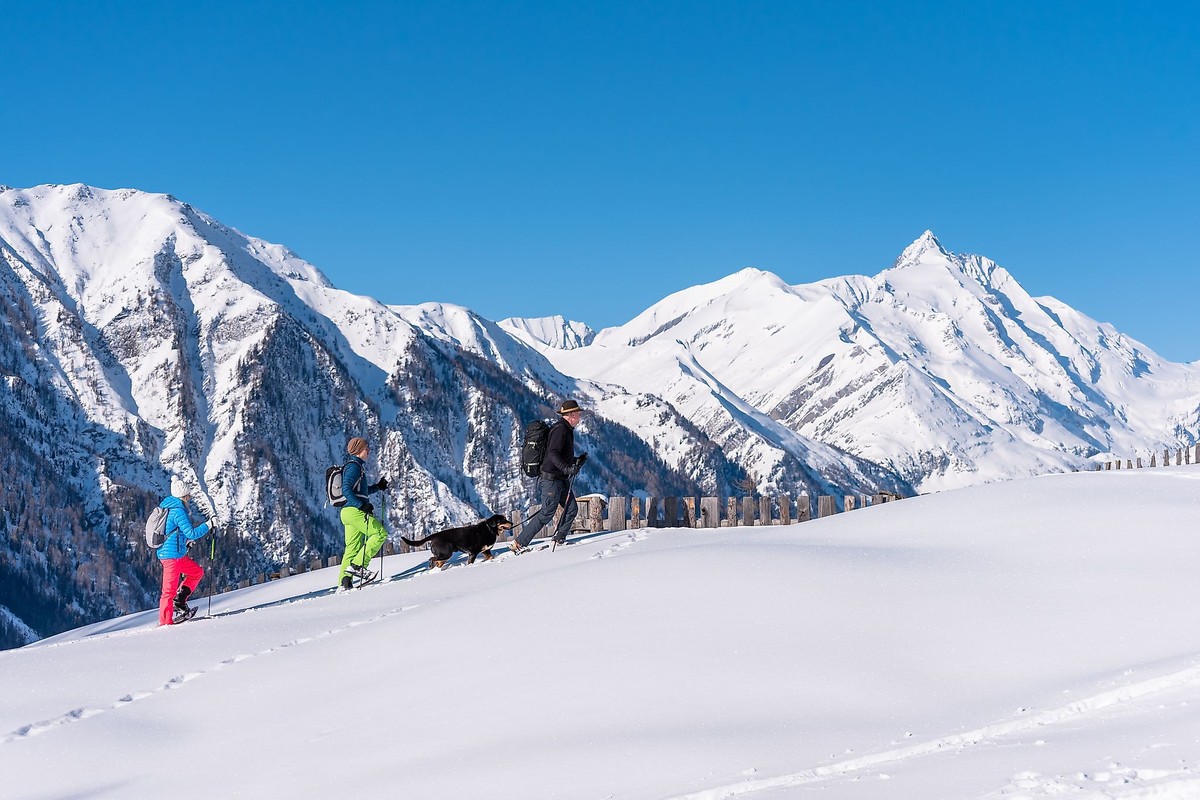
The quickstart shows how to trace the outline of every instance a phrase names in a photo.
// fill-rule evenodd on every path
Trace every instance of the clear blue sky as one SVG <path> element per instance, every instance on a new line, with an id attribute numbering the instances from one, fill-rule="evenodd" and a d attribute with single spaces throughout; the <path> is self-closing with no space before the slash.
<path id="1" fill-rule="evenodd" d="M 985 254 L 1008 268 L 1033 295 L 1051 294 L 1181 362 L 1200 359 L 1200 7 L 1196 3 L 1024 2 L 889 3 L 541 2 L 393 2 L 7 3 L 0 38 L 5 68 L 0 123 L 0 184 L 78 183 L 169 192 L 244 232 L 289 246 L 346 289 L 398 304 L 434 300 L 463 304 L 492 319 L 560 313 L 598 328 L 621 323 L 672 291 L 755 265 L 796 284 L 847 273 L 876 273 L 928 227 L 953 251 Z"/>

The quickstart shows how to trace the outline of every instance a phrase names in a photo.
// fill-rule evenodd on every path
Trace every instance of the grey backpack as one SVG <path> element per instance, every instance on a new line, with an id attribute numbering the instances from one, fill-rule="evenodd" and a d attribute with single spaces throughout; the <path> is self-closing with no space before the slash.
<path id="1" fill-rule="evenodd" d="M 157 549 L 165 543 L 168 509 L 161 507 L 156 507 L 149 516 L 145 525 L 145 541 L 150 548 Z"/>

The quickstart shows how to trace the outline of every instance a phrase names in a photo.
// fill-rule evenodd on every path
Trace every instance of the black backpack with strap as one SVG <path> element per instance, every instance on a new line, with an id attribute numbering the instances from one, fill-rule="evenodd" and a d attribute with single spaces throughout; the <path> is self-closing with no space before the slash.
<path id="1" fill-rule="evenodd" d="M 535 478 L 540 476 L 542 463 L 545 457 L 550 429 L 550 424 L 540 419 L 527 424 L 525 428 L 521 454 L 521 470 L 524 475 Z"/>

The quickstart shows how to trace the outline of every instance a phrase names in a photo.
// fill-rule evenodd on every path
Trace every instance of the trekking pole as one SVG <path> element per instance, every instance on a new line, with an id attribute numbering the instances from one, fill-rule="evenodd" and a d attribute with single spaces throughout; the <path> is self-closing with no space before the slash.
<path id="1" fill-rule="evenodd" d="M 210 541 L 210 570 L 215 572 L 215 544 L 216 538 L 214 534 Z M 215 575 L 210 578 L 207 602 L 208 602 L 207 616 L 211 618 L 211 608 L 212 592 L 215 581 Z"/>
<path id="2" fill-rule="evenodd" d="M 577 472 L 569 478 L 568 485 L 568 491 L 567 496 L 564 500 L 563 510 L 562 513 L 566 514 L 566 503 L 571 499 L 573 492 L 573 483 L 579 472 Z M 557 537 L 552 535 L 552 545 L 551 552 L 553 553 L 557 546 Z M 566 537 L 564 535 L 564 542 Z"/>
<path id="3" fill-rule="evenodd" d="M 211 527 L 208 533 L 210 536 L 210 563 L 206 594 L 207 598 L 207 617 L 211 618 L 211 604 L 215 575 L 211 574 L 215 571 L 215 534 Z M 201 508 L 201 502 L 196 502 L 197 509 L 202 513 L 210 520 L 214 518 L 211 504 L 206 500 Z"/>
<path id="4" fill-rule="evenodd" d="M 388 533 L 386 525 L 387 493 L 387 488 L 381 491 L 382 496 L 381 503 L 382 507 L 381 516 L 381 522 L 384 528 L 385 534 L 385 539 L 379 550 L 379 579 L 382 584 L 383 578 L 383 561 L 388 540 Z"/>

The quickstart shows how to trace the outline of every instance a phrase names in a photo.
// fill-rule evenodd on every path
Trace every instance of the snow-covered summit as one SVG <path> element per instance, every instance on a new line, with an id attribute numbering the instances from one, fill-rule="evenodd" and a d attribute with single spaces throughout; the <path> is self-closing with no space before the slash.
<path id="1" fill-rule="evenodd" d="M 597 334 L 585 323 L 569 320 L 559 315 L 537 318 L 507 318 L 497 323 L 511 334 L 530 344 L 547 346 L 558 349 L 572 349 L 590 344 Z"/>
<path id="2" fill-rule="evenodd" d="M 951 254 L 943 246 L 932 230 L 927 230 L 904 249 L 894 263 L 894 267 L 899 267 L 921 261 L 927 254 L 932 258 L 952 258 Z"/>
<path id="3" fill-rule="evenodd" d="M 928 230 L 874 277 L 855 275 L 791 287 L 771 273 L 750 269 L 669 295 L 626 324 L 600 332 L 592 345 L 566 352 L 542 350 L 565 373 L 663 395 L 723 445 L 749 447 L 746 456 L 768 475 L 778 470 L 778 437 L 762 437 L 731 413 L 735 398 L 801 435 L 894 468 L 925 491 L 989 480 L 1083 467 L 1094 453 L 1141 450 L 1195 442 L 1200 425 L 1200 374 L 1193 365 L 1171 364 L 1140 344 L 1050 298 L 1032 299 L 1008 271 L 983 256 L 953 254 Z"/>

